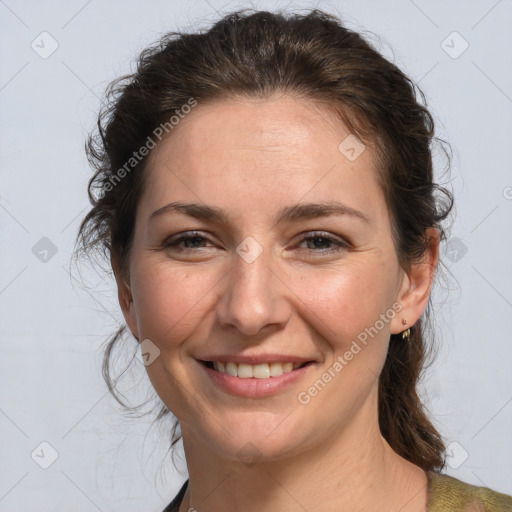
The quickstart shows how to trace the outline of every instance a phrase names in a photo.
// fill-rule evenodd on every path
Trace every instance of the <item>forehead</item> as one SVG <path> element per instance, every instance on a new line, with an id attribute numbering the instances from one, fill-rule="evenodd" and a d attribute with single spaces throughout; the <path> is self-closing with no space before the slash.
<path id="1" fill-rule="evenodd" d="M 312 159 L 319 154 L 325 155 L 325 149 L 329 146 L 328 154 L 337 153 L 339 143 L 350 133 L 333 111 L 318 102 L 291 96 L 276 94 L 268 98 L 233 98 L 200 103 L 188 114 L 183 117 L 168 136 L 151 155 L 150 159 L 154 162 L 160 157 L 183 156 L 200 159 L 202 153 L 220 148 L 229 149 L 226 158 L 233 158 L 244 152 L 248 154 L 252 151 L 266 151 L 270 153 L 280 153 L 277 158 L 294 149 L 298 152 L 303 148 L 307 148 Z M 267 158 L 273 157 L 268 153 Z"/>
<path id="2" fill-rule="evenodd" d="M 145 202 L 148 209 L 162 206 L 167 202 L 185 197 L 191 200 L 210 203 L 212 196 L 219 203 L 269 209 L 277 202 L 296 202 L 303 198 L 308 200 L 319 199 L 344 200 L 360 207 L 365 204 L 377 214 L 383 199 L 378 185 L 372 147 L 363 145 L 355 146 L 357 159 L 345 152 L 347 144 L 357 141 L 336 115 L 319 103 L 294 97 L 277 95 L 265 99 L 239 98 L 198 104 L 150 154 L 147 167 Z"/>

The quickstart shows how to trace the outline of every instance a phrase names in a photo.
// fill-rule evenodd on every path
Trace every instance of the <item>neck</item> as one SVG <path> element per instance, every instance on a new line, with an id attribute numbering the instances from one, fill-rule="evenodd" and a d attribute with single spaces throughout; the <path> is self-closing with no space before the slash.
<path id="1" fill-rule="evenodd" d="M 287 458 L 269 461 L 261 460 L 253 465 L 247 465 L 238 460 L 224 459 L 205 445 L 195 433 L 182 425 L 183 442 L 189 473 L 189 484 L 179 512 L 194 509 L 198 511 L 219 512 L 229 510 L 243 510 L 247 512 L 258 512 L 262 510 L 278 510 L 282 512 L 294 512 L 306 510 L 384 512 L 388 511 L 421 512 L 426 511 L 427 481 L 425 472 L 401 457 L 393 450 L 382 436 L 378 427 L 378 420 L 368 423 L 368 416 L 363 409 L 343 432 L 308 450 Z"/>

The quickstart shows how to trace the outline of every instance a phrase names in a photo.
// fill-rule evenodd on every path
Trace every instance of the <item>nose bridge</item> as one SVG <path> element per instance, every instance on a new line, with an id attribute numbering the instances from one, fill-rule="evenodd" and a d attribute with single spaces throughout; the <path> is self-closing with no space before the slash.
<path id="1" fill-rule="evenodd" d="M 248 238 L 237 247 L 236 253 L 233 258 L 232 267 L 224 293 L 218 304 L 217 311 L 218 318 L 221 324 L 231 324 L 236 325 L 238 329 L 246 334 L 256 334 L 268 324 L 282 324 L 286 322 L 289 316 L 279 280 L 274 276 L 274 266 L 270 250 L 265 250 L 253 239 Z"/>

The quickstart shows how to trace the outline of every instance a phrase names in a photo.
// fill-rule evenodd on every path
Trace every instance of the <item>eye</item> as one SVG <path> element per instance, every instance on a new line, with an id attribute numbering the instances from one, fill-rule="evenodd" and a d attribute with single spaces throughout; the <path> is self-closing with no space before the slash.
<path id="1" fill-rule="evenodd" d="M 177 248 L 186 251 L 196 249 L 201 249 L 200 244 L 208 241 L 208 239 L 200 234 L 192 232 L 193 233 L 184 234 L 176 238 L 172 238 L 165 242 L 164 242 L 163 248 Z M 184 247 L 180 245 L 184 243 Z"/>
<path id="2" fill-rule="evenodd" d="M 344 240 L 336 238 L 321 232 L 314 232 L 313 234 L 302 238 L 301 243 L 308 242 L 306 243 L 312 242 L 314 243 L 309 245 L 313 248 L 306 248 L 307 252 L 320 255 L 338 252 L 350 248 L 350 244 Z M 328 245 L 327 249 L 321 250 L 321 246 L 325 247 Z"/>
<path id="3" fill-rule="evenodd" d="M 320 232 L 316 232 L 302 238 L 299 245 L 305 243 L 310 246 L 303 250 L 311 254 L 320 255 L 333 253 L 348 249 L 351 247 L 350 243 L 342 239 Z M 172 237 L 162 244 L 164 249 L 175 249 L 184 252 L 193 252 L 197 249 L 207 249 L 208 247 L 203 244 L 211 242 L 208 238 L 197 232 L 188 232 L 180 235 L 176 237 Z"/>

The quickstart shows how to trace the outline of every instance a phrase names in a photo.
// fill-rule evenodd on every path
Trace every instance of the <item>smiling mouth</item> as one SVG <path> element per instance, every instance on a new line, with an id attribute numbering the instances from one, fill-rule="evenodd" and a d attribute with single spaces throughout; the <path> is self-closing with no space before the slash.
<path id="1" fill-rule="evenodd" d="M 232 362 L 210 361 L 199 361 L 205 366 L 220 373 L 228 374 L 228 375 L 244 379 L 252 378 L 261 379 L 268 379 L 274 377 L 278 377 L 286 373 L 289 373 L 314 363 L 312 361 L 301 363 L 294 363 L 290 362 L 284 363 L 275 362 L 271 363 L 264 363 L 252 365 L 243 363 L 239 364 Z"/>

